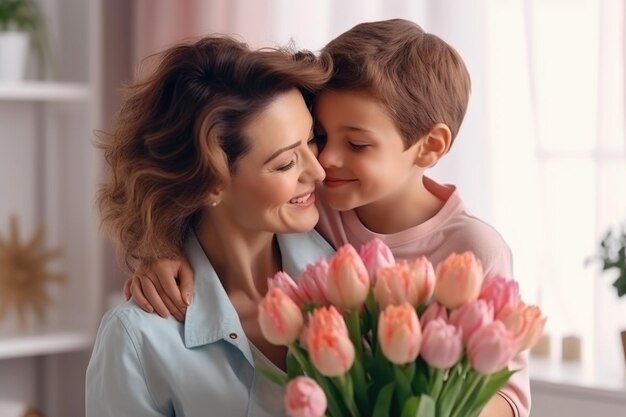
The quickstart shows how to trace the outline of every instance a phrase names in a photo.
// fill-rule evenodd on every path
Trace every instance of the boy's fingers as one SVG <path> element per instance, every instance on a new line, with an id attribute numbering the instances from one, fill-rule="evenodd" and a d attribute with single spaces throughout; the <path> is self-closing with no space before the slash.
<path id="1" fill-rule="evenodd" d="M 152 306 L 144 296 L 143 293 L 140 280 L 136 277 L 133 277 L 126 281 L 125 286 L 125 290 L 128 286 L 128 290 L 131 295 L 133 300 L 140 308 L 149 313 L 153 313 L 154 309 Z"/>
<path id="2" fill-rule="evenodd" d="M 192 269 L 186 260 L 182 260 L 178 275 L 179 281 L 180 292 L 183 300 L 186 306 L 190 305 L 192 300 L 193 290 L 194 286 Z"/>
<path id="3" fill-rule="evenodd" d="M 176 308 L 174 309 L 179 312 L 184 312 L 187 306 L 183 300 L 173 272 L 168 270 L 160 270 L 157 274 L 158 283 L 157 286 L 157 291 L 162 292 L 163 298 L 167 298 Z M 168 309 L 174 314 L 173 309 L 168 306 Z"/>
<path id="4" fill-rule="evenodd" d="M 184 310 L 182 311 L 179 309 L 164 290 L 159 279 L 153 275 L 151 277 L 154 286 L 158 295 L 169 312 L 180 322 L 184 321 Z M 176 289 L 176 294 L 180 294 L 177 288 Z"/>
<path id="5" fill-rule="evenodd" d="M 183 322 L 185 317 L 183 312 L 180 311 L 168 296 L 167 294 L 163 293 L 161 295 L 163 299 L 164 304 L 166 305 L 169 311 L 179 322 Z"/>
<path id="6" fill-rule="evenodd" d="M 154 283 L 147 275 L 143 275 L 143 276 L 139 278 L 141 284 L 141 288 L 145 297 L 159 315 L 164 318 L 167 318 L 169 315 L 168 309 L 164 303 L 161 297 L 158 293 Z"/>

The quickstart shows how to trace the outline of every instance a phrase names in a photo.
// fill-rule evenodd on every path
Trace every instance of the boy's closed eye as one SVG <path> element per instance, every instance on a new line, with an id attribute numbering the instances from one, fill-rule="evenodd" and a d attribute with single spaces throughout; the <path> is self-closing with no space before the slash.
<path id="1" fill-rule="evenodd" d="M 366 148 L 370 146 L 371 145 L 367 144 L 357 143 L 352 141 L 348 141 L 347 143 L 351 150 L 358 152 L 361 151 L 365 150 Z"/>

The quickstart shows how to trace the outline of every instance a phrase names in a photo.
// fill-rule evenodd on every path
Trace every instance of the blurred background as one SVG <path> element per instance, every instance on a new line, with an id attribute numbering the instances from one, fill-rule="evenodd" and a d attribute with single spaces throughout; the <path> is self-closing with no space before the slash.
<path id="1" fill-rule="evenodd" d="M 550 416 L 557 412 L 572 416 L 626 416 L 626 358 L 620 342 L 620 331 L 626 330 L 626 302 L 611 284 L 617 277 L 617 269 L 602 271 L 602 262 L 585 263 L 600 251 L 600 241 L 610 229 L 618 232 L 626 220 L 625 7 L 622 0 L 336 0 L 176 0 L 0 0 L 0 417 L 21 417 L 29 405 L 50 417 L 84 416 L 84 372 L 102 312 L 119 301 L 125 275 L 108 243 L 101 235 L 93 198 L 104 169 L 100 154 L 93 146 L 93 130 L 107 130 L 119 106 L 119 87 L 133 79 L 142 58 L 182 40 L 214 32 L 237 34 L 253 46 L 287 44 L 316 51 L 334 37 L 360 22 L 398 17 L 410 19 L 452 44 L 464 58 L 472 77 L 472 95 L 468 112 L 452 151 L 429 175 L 441 182 L 457 184 L 470 210 L 497 228 L 513 250 L 515 274 L 526 300 L 540 305 L 548 317 L 547 337 L 530 360 L 535 416 Z M 6 6 L 10 3 L 26 3 L 13 22 Z"/>

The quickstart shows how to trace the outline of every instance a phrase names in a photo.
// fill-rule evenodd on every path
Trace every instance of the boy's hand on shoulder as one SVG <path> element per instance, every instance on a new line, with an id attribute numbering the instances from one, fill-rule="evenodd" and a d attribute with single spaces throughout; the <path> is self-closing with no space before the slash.
<path id="1" fill-rule="evenodd" d="M 191 303 L 193 288 L 193 274 L 187 260 L 183 258 L 158 260 L 151 263 L 142 262 L 133 276 L 124 283 L 124 294 L 127 299 L 131 299 L 143 310 L 150 313 L 155 312 L 165 319 L 170 313 L 179 321 L 184 321 L 186 310 Z"/>

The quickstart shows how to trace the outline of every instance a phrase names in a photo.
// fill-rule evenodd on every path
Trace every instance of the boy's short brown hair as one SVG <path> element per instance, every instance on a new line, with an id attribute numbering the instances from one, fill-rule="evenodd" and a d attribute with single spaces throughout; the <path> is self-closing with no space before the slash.
<path id="1" fill-rule="evenodd" d="M 334 39 L 323 48 L 322 53 L 330 55 L 334 69 L 333 74 L 325 88 L 329 90 L 349 90 L 364 91 L 383 103 L 403 136 L 406 148 L 411 146 L 437 123 L 443 123 L 448 126 L 454 139 L 458 132 L 466 111 L 470 92 L 470 77 L 462 59 L 455 49 L 437 36 L 427 33 L 415 23 L 402 19 L 393 19 L 382 21 L 361 23 Z"/>

